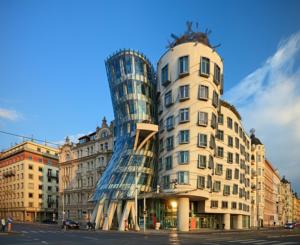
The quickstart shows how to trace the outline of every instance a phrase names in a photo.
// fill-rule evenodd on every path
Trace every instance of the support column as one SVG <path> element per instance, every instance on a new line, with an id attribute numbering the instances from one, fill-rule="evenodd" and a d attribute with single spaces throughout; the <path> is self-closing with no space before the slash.
<path id="1" fill-rule="evenodd" d="M 106 213 L 106 216 L 104 221 L 103 228 L 101 229 L 105 230 L 109 230 L 111 227 L 112 222 L 115 212 L 117 205 L 117 203 L 115 202 L 110 202 L 108 209 Z"/>
<path id="2" fill-rule="evenodd" d="M 243 216 L 244 215 L 237 215 L 237 229 L 243 229 L 243 218 L 242 220 Z"/>
<path id="3" fill-rule="evenodd" d="M 178 202 L 177 221 L 178 219 L 177 229 L 180 231 L 189 231 L 189 198 L 178 198 Z"/>
<path id="4" fill-rule="evenodd" d="M 230 215 L 231 214 L 227 213 L 225 214 L 224 214 L 223 218 L 224 230 L 230 230 L 231 226 L 230 228 Z"/>

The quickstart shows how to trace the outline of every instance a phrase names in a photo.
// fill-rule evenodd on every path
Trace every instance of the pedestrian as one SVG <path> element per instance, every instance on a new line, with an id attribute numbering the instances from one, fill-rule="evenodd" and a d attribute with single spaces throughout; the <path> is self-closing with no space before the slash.
<path id="1" fill-rule="evenodd" d="M 7 220 L 8 226 L 8 232 L 11 232 L 12 230 L 12 226 L 13 220 L 10 216 Z"/>
<path id="2" fill-rule="evenodd" d="M 6 222 L 5 223 L 5 218 L 2 218 L 1 221 L 1 231 L 4 232 L 5 232 Z"/>

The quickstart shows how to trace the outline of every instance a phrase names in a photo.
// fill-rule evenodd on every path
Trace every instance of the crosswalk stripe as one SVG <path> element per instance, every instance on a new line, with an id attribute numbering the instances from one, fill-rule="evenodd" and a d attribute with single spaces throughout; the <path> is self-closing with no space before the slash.
<path id="1" fill-rule="evenodd" d="M 241 242 L 239 243 L 245 244 L 249 243 L 253 244 L 257 244 L 257 242 L 263 242 L 267 240 L 255 240 L 253 241 L 247 241 Z"/>
<path id="2" fill-rule="evenodd" d="M 274 244 L 275 245 L 287 245 L 298 244 L 300 243 L 294 242 L 283 242 Z"/>
<path id="3" fill-rule="evenodd" d="M 228 241 L 228 242 L 233 243 L 240 242 L 238 243 L 245 242 L 251 242 L 257 240 L 255 239 L 246 239 L 248 240 L 242 239 L 244 240 L 236 240 Z"/>
<path id="4" fill-rule="evenodd" d="M 256 243 L 256 245 L 260 245 L 269 244 L 273 244 L 277 242 L 280 242 L 278 241 L 266 241 L 264 242 Z"/>

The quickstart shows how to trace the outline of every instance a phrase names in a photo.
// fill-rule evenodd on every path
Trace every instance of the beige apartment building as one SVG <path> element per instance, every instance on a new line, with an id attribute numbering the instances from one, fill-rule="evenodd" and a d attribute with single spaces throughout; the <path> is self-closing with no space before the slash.
<path id="1" fill-rule="evenodd" d="M 300 223 L 300 200 L 297 196 L 295 192 L 293 195 L 293 221 L 299 223 Z"/>
<path id="2" fill-rule="evenodd" d="M 71 142 L 67 137 L 64 145 L 60 149 L 59 157 L 60 177 L 60 191 L 59 214 L 59 220 L 68 219 L 74 220 L 83 223 L 87 222 L 90 218 L 95 205 L 88 201 L 91 195 L 94 191 L 97 183 L 107 165 L 107 164 L 111 157 L 113 148 L 113 124 L 107 125 L 106 119 L 104 117 L 101 127 L 97 127 L 95 132 L 88 135 L 83 136 L 78 139 L 78 143 Z"/>
<path id="3" fill-rule="evenodd" d="M 263 227 L 263 221 L 264 217 L 263 215 L 265 203 L 265 191 L 264 193 L 265 188 L 264 184 L 265 152 L 265 148 L 259 139 L 255 135 L 253 130 L 251 133 L 251 181 L 251 221 L 251 227 Z"/>
<path id="4" fill-rule="evenodd" d="M 264 175 L 264 198 L 265 196 L 264 202 L 263 223 L 264 227 L 277 226 L 280 224 L 279 215 L 279 210 L 280 182 L 280 177 L 278 174 L 278 172 L 272 165 L 268 160 L 265 160 Z"/>
<path id="5" fill-rule="evenodd" d="M 10 148 L 0 153 L 0 217 L 11 217 L 15 220 L 20 221 L 41 221 L 45 219 L 57 220 L 58 202 L 58 149 L 44 145 L 29 141 L 27 141 Z"/>
<path id="6" fill-rule="evenodd" d="M 250 224 L 250 193 L 251 189 L 250 178 L 250 139 L 243 128 L 240 115 L 233 106 L 219 99 L 223 91 L 223 60 L 216 51 L 210 46 L 207 36 L 203 33 L 188 33 L 175 40 L 171 48 L 165 52 L 158 62 L 158 91 L 160 100 L 158 109 L 160 130 L 159 135 L 159 184 L 162 201 L 163 216 L 160 221 L 164 224 L 164 228 L 177 228 L 183 232 L 190 229 L 213 228 L 236 229 L 248 228 Z"/>

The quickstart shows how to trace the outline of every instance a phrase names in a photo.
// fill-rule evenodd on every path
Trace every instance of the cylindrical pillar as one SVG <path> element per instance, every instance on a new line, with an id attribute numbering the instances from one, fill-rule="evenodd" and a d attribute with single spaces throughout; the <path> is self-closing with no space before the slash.
<path id="1" fill-rule="evenodd" d="M 225 214 L 224 214 L 223 218 L 224 230 L 230 230 L 231 226 L 230 225 L 230 215 L 231 214 L 227 213 Z"/>
<path id="2" fill-rule="evenodd" d="M 178 198 L 178 222 L 177 227 L 179 231 L 189 231 L 189 198 Z"/>
<path id="3" fill-rule="evenodd" d="M 237 229 L 243 229 L 243 221 L 242 217 L 244 216 L 241 215 L 237 215 Z"/>

